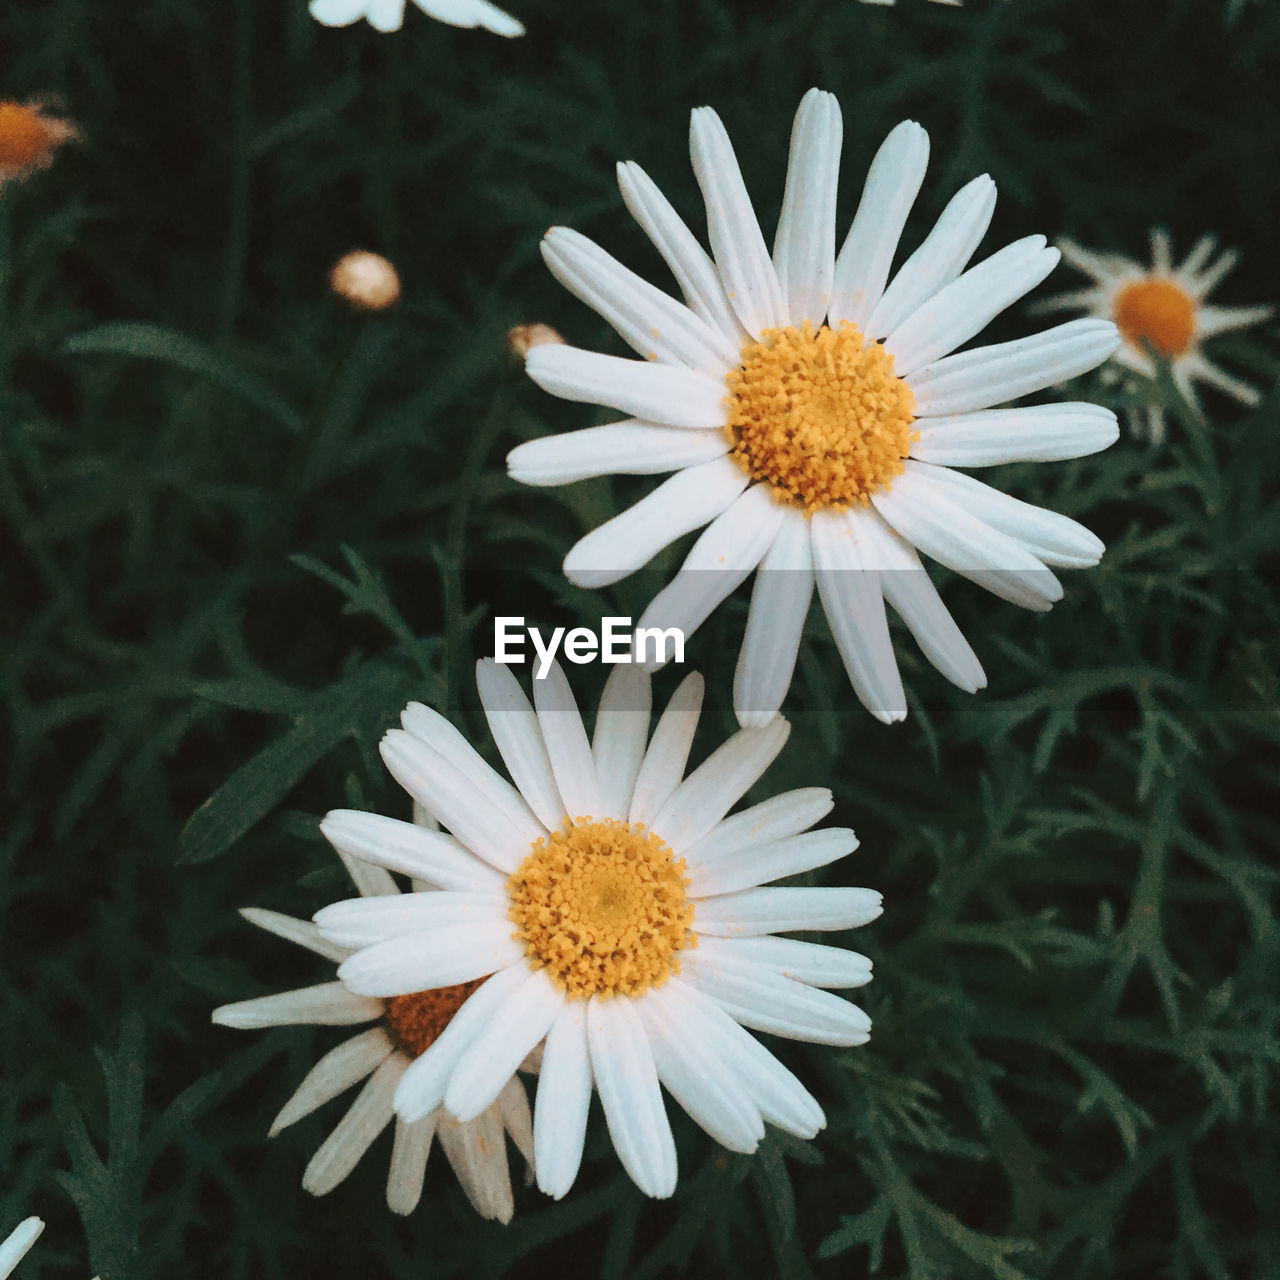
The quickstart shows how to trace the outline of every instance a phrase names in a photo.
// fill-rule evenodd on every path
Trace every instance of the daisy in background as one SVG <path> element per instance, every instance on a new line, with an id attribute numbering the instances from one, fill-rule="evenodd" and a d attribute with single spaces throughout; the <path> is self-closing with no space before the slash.
<path id="1" fill-rule="evenodd" d="M 1065 262 L 1094 279 L 1093 287 L 1046 300 L 1040 310 L 1079 309 L 1116 323 L 1123 340 L 1112 360 L 1128 373 L 1150 380 L 1156 378 L 1160 361 L 1167 361 L 1176 389 L 1198 414 L 1200 410 L 1194 382 L 1205 382 L 1250 407 L 1260 399 L 1257 389 L 1217 367 L 1202 351 L 1203 342 L 1214 335 L 1258 323 L 1273 314 L 1272 306 L 1218 307 L 1206 303 L 1209 293 L 1235 266 L 1239 255 L 1227 250 L 1214 260 L 1215 238 L 1204 235 L 1179 266 L 1173 266 L 1171 239 L 1163 229 L 1151 232 L 1152 265 L 1148 267 L 1125 257 L 1088 251 L 1067 238 L 1058 242 Z M 1131 425 L 1136 436 L 1157 444 L 1165 439 L 1166 425 L 1163 407 L 1153 404 L 1132 412 Z"/>
<path id="2" fill-rule="evenodd" d="M 433 1045 L 404 1072 L 393 1101 L 402 1122 L 413 1124 L 442 1107 L 465 1122 L 493 1105 L 528 1052 L 544 1042 L 533 1121 L 537 1185 L 557 1199 L 569 1191 L 581 1162 L 591 1093 L 598 1091 L 614 1147 L 631 1178 L 649 1196 L 669 1197 L 676 1186 L 678 1160 L 659 1084 L 717 1141 L 733 1151 L 752 1152 L 763 1137 L 765 1121 L 808 1139 L 826 1123 L 821 1108 L 798 1079 L 744 1029 L 847 1047 L 867 1041 L 870 1023 L 862 1010 L 820 988 L 856 987 L 871 979 L 870 961 L 840 948 L 773 936 L 795 930 L 849 930 L 881 914 L 881 894 L 862 888 L 760 887 L 832 863 L 857 847 L 848 829 L 808 830 L 832 808 L 831 792 L 815 787 L 785 793 L 733 815 L 728 812 L 778 755 L 790 731 L 784 719 L 737 733 L 685 778 L 703 693 L 702 677 L 692 674 L 679 686 L 650 736 L 651 678 L 638 666 L 617 665 L 607 682 L 590 741 L 561 668 L 535 682 L 532 708 L 510 669 L 484 659 L 476 672 L 484 712 L 515 787 L 495 772 L 444 717 L 413 703 L 381 744 L 382 758 L 396 780 L 452 833 L 445 835 L 369 813 L 336 810 L 321 829 L 340 852 L 440 884 L 445 892 L 361 898 L 327 907 L 315 916 L 322 938 L 355 951 L 338 969 L 353 1002 L 484 980 Z"/>
<path id="3" fill-rule="evenodd" d="M 383 32 L 398 31 L 404 22 L 405 0 L 311 0 L 309 11 L 312 17 L 323 25 L 337 27 L 350 25 L 363 18 L 376 30 Z M 428 16 L 450 25 L 466 28 L 481 27 L 499 35 L 511 37 L 523 35 L 525 30 L 519 21 L 486 0 L 412 0 Z"/>
<path id="4" fill-rule="evenodd" d="M 707 524 L 676 577 L 653 601 L 639 624 L 692 631 L 753 571 L 754 589 L 733 690 L 739 723 L 763 727 L 777 713 L 789 685 L 815 584 L 857 697 L 884 722 L 905 718 L 907 705 L 887 625 L 884 601 L 893 605 L 933 665 L 965 691 L 985 685 L 983 669 L 923 570 L 917 550 L 1024 608 L 1047 610 L 1063 591 L 1049 566 L 1092 566 L 1104 550 L 1097 537 L 1070 519 L 1019 501 L 951 468 L 1078 457 L 1105 448 L 1118 437 L 1114 413 L 1088 403 L 995 408 L 1093 368 L 1113 352 L 1120 338 L 1110 320 L 1078 320 L 1030 337 L 952 354 L 1049 274 L 1060 256 L 1038 235 L 1020 240 L 965 270 L 992 217 L 996 189 L 987 175 L 974 179 L 948 204 L 931 233 L 889 279 L 898 242 L 925 173 L 927 133 L 910 120 L 894 128 L 874 158 L 851 230 L 836 254 L 835 209 L 842 122 L 834 96 L 812 89 L 795 117 L 782 211 L 770 257 L 723 124 L 709 107 L 692 112 L 691 159 L 706 205 L 711 257 L 637 164 L 618 166 L 623 200 L 669 265 L 684 295 L 684 304 L 637 276 L 584 236 L 556 226 L 543 239 L 543 256 L 556 278 L 606 319 L 643 358 L 635 361 L 552 343 L 532 348 L 525 362 L 530 377 L 553 395 L 623 411 L 627 420 L 522 444 L 507 459 L 512 476 L 529 484 L 562 484 L 597 474 L 677 472 L 640 502 L 584 537 L 565 557 L 565 574 L 578 586 L 604 586 L 624 578 L 678 538 Z"/>
<path id="5" fill-rule="evenodd" d="M 0 192 L 9 183 L 23 180 L 35 172 L 50 167 L 59 148 L 78 138 L 80 133 L 70 122 L 50 113 L 44 105 L 35 101 L 25 103 L 9 100 L 0 100 Z"/>
<path id="6" fill-rule="evenodd" d="M 356 996 L 337 981 L 222 1006 L 212 1013 L 216 1024 L 245 1029 L 297 1024 L 344 1026 L 376 1023 L 328 1052 L 313 1068 L 271 1124 L 271 1137 L 363 1080 L 362 1091 L 306 1167 L 302 1186 L 314 1195 L 324 1195 L 341 1183 L 393 1117 L 392 1096 L 411 1063 L 431 1047 L 478 984 L 473 982 L 405 993 L 387 1000 Z M 462 1123 L 438 1108 L 426 1109 L 411 1123 L 396 1119 L 386 1198 L 392 1212 L 408 1215 L 419 1203 L 431 1141 L 438 1139 L 472 1205 L 483 1218 L 509 1223 L 514 1211 L 505 1138 L 508 1133 L 527 1160 L 533 1159 L 532 1122 L 524 1087 L 513 1072 L 489 1104 Z M 246 907 L 241 913 L 249 922 L 340 964 L 352 951 L 321 936 L 313 923 L 266 910 Z M 385 903 L 400 893 L 394 878 L 382 868 L 363 864 L 343 853 L 342 858 L 359 892 Z M 419 877 L 407 902 L 428 896 L 429 883 Z M 422 810 L 414 810 L 419 826 L 400 824 L 424 832 L 432 825 Z"/>
<path id="7" fill-rule="evenodd" d="M 45 1224 L 39 1217 L 31 1216 L 22 1221 L 0 1245 L 0 1280 L 4 1280 L 12 1274 L 17 1265 L 26 1255 L 43 1232 Z"/>

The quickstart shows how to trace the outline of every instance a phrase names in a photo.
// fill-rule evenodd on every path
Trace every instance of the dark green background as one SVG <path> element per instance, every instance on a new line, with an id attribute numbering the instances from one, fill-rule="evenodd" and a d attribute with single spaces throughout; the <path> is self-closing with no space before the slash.
<path id="1" fill-rule="evenodd" d="M 487 751 L 470 665 L 490 650 L 493 609 L 560 626 L 640 609 L 662 574 L 592 595 L 567 588 L 558 567 L 569 543 L 651 482 L 602 481 L 542 492 L 506 480 L 502 456 L 518 440 L 604 419 L 531 387 L 502 345 L 510 324 L 546 320 L 582 346 L 622 346 L 541 267 L 537 240 L 552 222 L 573 225 L 664 286 L 662 264 L 621 208 L 612 166 L 637 159 L 696 227 L 702 219 L 686 151 L 689 108 L 719 109 L 771 237 L 795 104 L 813 83 L 837 93 L 845 114 L 842 236 L 870 157 L 890 126 L 910 115 L 931 131 L 932 165 L 906 240 L 913 245 L 961 182 L 989 170 L 1001 197 L 984 252 L 1033 231 L 1143 257 L 1150 226 L 1167 225 L 1183 253 L 1207 229 L 1246 255 L 1217 298 L 1242 305 L 1277 298 L 1279 12 L 1270 3 L 972 0 L 960 11 L 924 3 L 509 0 L 530 34 L 516 41 L 443 27 L 411 9 L 399 35 L 319 29 L 298 0 L 17 0 L 0 13 L 0 95 L 54 97 L 85 133 L 50 171 L 0 197 L 1 668 L 10 750 L 0 866 L 0 1232 L 35 1211 L 51 1224 L 20 1276 L 304 1276 L 781 1274 L 940 1277 L 1264 1277 L 1278 1274 L 1276 1132 L 1266 1121 L 1278 1065 L 1275 796 L 1277 789 L 1277 363 L 1274 325 L 1218 341 L 1214 350 L 1268 393 L 1255 412 L 1208 394 L 1204 421 L 1174 409 L 1168 447 L 1153 453 L 1128 440 L 1080 463 L 1000 468 L 986 479 L 1089 523 L 1110 545 L 1099 570 L 1066 575 L 1065 601 L 1037 617 L 936 574 L 991 678 L 982 695 L 961 695 L 901 643 L 912 718 L 884 728 L 855 704 L 817 609 L 789 701 L 793 740 L 760 789 L 829 784 L 863 847 L 827 880 L 882 889 L 885 916 L 846 941 L 876 958 L 877 980 L 860 995 L 877 1027 L 866 1049 L 775 1045 L 825 1105 L 830 1125 L 813 1145 L 770 1139 L 754 1159 L 725 1156 L 680 1115 L 681 1185 L 670 1204 L 646 1202 L 619 1171 L 597 1111 L 579 1185 L 559 1207 L 528 1190 L 509 1229 L 478 1222 L 437 1153 L 419 1212 L 402 1223 L 382 1203 L 389 1138 L 324 1202 L 300 1191 L 301 1171 L 341 1103 L 267 1143 L 267 1122 L 337 1032 L 238 1033 L 209 1026 L 213 1005 L 327 977 L 323 963 L 250 929 L 235 908 L 252 903 L 305 916 L 347 888 L 314 818 L 344 803 L 404 812 L 373 751 L 379 733 L 411 695 L 452 714 Z M 402 306 L 377 320 L 353 317 L 325 292 L 330 263 L 358 245 L 393 257 L 406 285 Z M 746 598 L 721 609 L 690 647 L 711 691 L 697 758 L 730 730 L 729 684 Z M 987 332 L 1009 338 L 1041 324 L 1016 307 Z M 590 707 L 603 673 L 582 669 L 576 687 Z M 1083 283 L 1064 267 L 1040 295 Z M 1088 378 L 1072 394 L 1119 401 Z"/>

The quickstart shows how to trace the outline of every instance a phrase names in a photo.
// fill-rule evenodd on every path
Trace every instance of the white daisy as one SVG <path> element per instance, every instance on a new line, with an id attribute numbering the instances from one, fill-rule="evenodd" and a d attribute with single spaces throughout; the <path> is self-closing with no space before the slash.
<path id="1" fill-rule="evenodd" d="M 1105 448 L 1118 437 L 1114 414 L 1087 403 L 992 409 L 1098 365 L 1120 340 L 1109 321 L 1079 320 L 1024 339 L 951 354 L 1047 275 L 1059 258 L 1041 236 L 1026 237 L 964 271 L 991 218 L 996 190 L 989 176 L 976 177 L 950 202 L 931 233 L 886 286 L 898 241 L 924 174 L 929 142 L 921 126 L 907 121 L 893 130 L 874 158 L 852 229 L 836 255 L 835 206 L 842 124 L 835 97 L 811 89 L 796 115 L 783 207 L 770 259 L 723 124 L 708 107 L 692 113 L 691 159 L 705 199 L 714 262 L 637 164 L 618 166 L 623 200 L 673 270 L 688 306 L 645 282 L 583 236 L 562 227 L 549 230 L 541 248 L 553 275 L 597 311 L 645 358 L 640 362 L 549 343 L 529 351 L 525 368 L 541 387 L 561 397 L 621 409 L 629 420 L 522 444 L 507 459 L 513 477 L 531 484 L 558 484 L 605 473 L 677 473 L 637 504 L 584 537 L 565 558 L 565 574 L 577 585 L 602 586 L 625 577 L 673 541 L 709 522 L 674 581 L 654 599 L 641 623 L 692 631 L 741 582 L 759 568 L 735 681 L 734 706 L 743 725 L 767 724 L 787 693 L 814 584 L 858 696 L 883 721 L 903 719 L 907 704 L 887 628 L 884 599 L 892 603 L 935 667 L 970 692 L 985 684 L 983 669 L 922 570 L 917 549 L 1014 603 L 1044 611 L 1063 591 L 1048 566 L 1093 565 L 1104 548 L 1076 522 L 1021 502 L 949 468 L 1074 457 Z"/>
<path id="2" fill-rule="evenodd" d="M 1168 232 L 1158 229 L 1151 232 L 1152 263 L 1149 267 L 1120 255 L 1093 253 L 1066 239 L 1058 242 L 1065 261 L 1096 281 L 1092 287 L 1047 300 L 1041 310 L 1079 309 L 1116 323 L 1123 340 L 1112 360 L 1128 372 L 1150 380 L 1158 375 L 1158 360 L 1168 361 L 1174 383 L 1188 404 L 1199 412 L 1194 383 L 1201 380 L 1249 406 L 1260 399 L 1257 389 L 1219 368 L 1202 352 L 1203 341 L 1217 334 L 1257 323 L 1272 315 L 1272 306 L 1218 307 L 1207 303 L 1208 294 L 1235 266 L 1239 256 L 1230 250 L 1214 259 L 1215 237 L 1202 236 L 1182 263 L 1175 267 Z M 1134 412 L 1131 422 L 1135 435 L 1159 444 L 1165 437 L 1164 408 L 1154 404 Z"/>
<path id="3" fill-rule="evenodd" d="M 784 719 L 737 733 L 682 781 L 703 698 L 702 678 L 693 673 L 679 686 L 650 737 L 651 680 L 639 666 L 617 665 L 606 686 L 590 742 L 561 668 L 534 683 L 533 708 L 507 667 L 486 659 L 477 666 L 480 697 L 496 743 L 516 787 L 495 773 L 446 719 L 414 703 L 380 745 L 386 767 L 415 800 L 438 815 L 451 837 L 368 813 L 338 810 L 321 827 L 339 851 L 438 883 L 446 892 L 347 901 L 316 914 L 322 937 L 358 951 L 338 971 L 355 1000 L 487 978 L 432 1047 L 409 1067 L 395 1092 L 395 1111 L 410 1124 L 442 1105 L 461 1119 L 484 1113 L 528 1052 L 545 1039 L 535 1109 L 535 1168 L 539 1187 L 558 1199 L 570 1189 L 580 1164 L 591 1091 L 598 1090 L 614 1146 L 630 1177 L 650 1196 L 668 1196 L 676 1187 L 676 1152 L 658 1083 L 719 1143 L 735 1151 L 753 1152 L 769 1122 L 808 1139 L 826 1123 L 820 1107 L 790 1071 L 743 1028 L 845 1047 L 867 1041 L 870 1022 L 859 1008 L 819 988 L 860 986 L 871 979 L 870 961 L 849 951 L 771 935 L 775 932 L 849 929 L 880 915 L 881 894 L 862 888 L 759 887 L 830 863 L 857 847 L 851 830 L 809 828 L 832 808 L 831 792 L 817 788 L 792 791 L 726 817 L 782 748 L 790 729 Z"/>
<path id="4" fill-rule="evenodd" d="M 213 1012 L 214 1023 L 243 1029 L 297 1024 L 346 1026 L 377 1023 L 324 1054 L 271 1124 L 271 1137 L 362 1080 L 366 1081 L 358 1097 L 307 1165 L 302 1186 L 314 1195 L 324 1195 L 341 1183 L 393 1118 L 392 1096 L 413 1061 L 430 1048 L 477 985 L 472 982 L 404 993 L 387 1000 L 356 996 L 337 981 L 222 1006 Z M 481 1217 L 509 1223 L 514 1211 L 505 1139 L 508 1133 L 527 1160 L 533 1159 L 532 1120 L 524 1087 L 513 1072 L 490 1102 L 463 1123 L 439 1108 L 426 1109 L 411 1123 L 397 1118 L 386 1193 L 389 1209 L 408 1215 L 419 1203 L 430 1146 L 437 1137 L 465 1193 Z M 251 923 L 341 964 L 353 951 L 323 937 L 313 923 L 263 909 L 245 908 L 242 913 Z M 400 892 L 389 872 L 342 855 L 359 892 L 385 904 Z M 429 882 L 419 877 L 406 903 L 431 898 Z M 402 824 L 414 831 L 431 829 L 419 811 L 420 825 Z"/>
<path id="5" fill-rule="evenodd" d="M 508 37 L 521 36 L 525 29 L 519 21 L 486 0 L 412 0 L 425 14 L 449 25 L 466 28 L 482 27 L 494 33 Z M 405 0 L 311 0 L 309 11 L 314 19 L 326 26 L 347 26 L 364 18 L 376 31 L 387 32 L 400 30 L 404 18 Z"/>
<path id="6" fill-rule="evenodd" d="M 4 1280 L 12 1274 L 17 1265 L 29 1251 L 44 1230 L 45 1224 L 39 1217 L 31 1216 L 21 1222 L 0 1245 L 0 1280 Z"/>

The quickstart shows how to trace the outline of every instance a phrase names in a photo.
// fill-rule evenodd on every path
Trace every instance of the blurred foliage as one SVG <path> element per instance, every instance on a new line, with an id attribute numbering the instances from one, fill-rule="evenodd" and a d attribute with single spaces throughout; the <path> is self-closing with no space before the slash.
<path id="1" fill-rule="evenodd" d="M 471 675 L 495 610 L 562 625 L 640 610 L 661 571 L 593 595 L 566 586 L 558 564 L 570 541 L 645 487 L 631 480 L 523 491 L 506 479 L 501 457 L 516 441 L 594 420 L 526 385 L 502 341 L 511 323 L 544 320 L 585 346 L 615 342 L 540 266 L 537 240 L 552 221 L 577 226 L 657 281 L 666 276 L 617 198 L 613 162 L 637 158 L 699 226 L 685 143 L 689 107 L 711 102 L 727 123 L 767 230 L 778 213 L 791 113 L 811 83 L 838 93 L 846 116 L 844 220 L 878 140 L 907 114 L 930 128 L 935 161 L 906 240 L 916 240 L 962 180 L 989 170 L 1002 191 L 989 246 L 1036 230 L 1139 256 L 1155 223 L 1185 244 L 1210 229 L 1247 256 L 1220 294 L 1225 305 L 1280 297 L 1272 230 L 1280 196 L 1280 14 L 1239 0 L 973 0 L 962 9 L 813 0 L 757 8 L 718 0 L 509 0 L 530 31 L 518 42 L 439 26 L 411 10 L 399 36 L 315 27 L 302 0 L 208 5 L 186 0 L 16 0 L 0 13 L 4 95 L 57 100 L 86 135 L 48 171 L 0 196 L 0 506 L 6 543 L 0 672 L 11 747 L 0 861 L 0 1225 L 37 1211 L 52 1225 L 21 1275 L 221 1276 L 577 1274 L 632 1278 L 770 1271 L 789 1277 L 1266 1277 L 1279 1266 L 1277 1130 L 1267 1123 L 1280 1049 L 1274 797 L 1280 785 L 1276 333 L 1261 329 L 1217 346 L 1268 394 L 1255 412 L 1208 395 L 1204 421 L 1173 402 L 1170 445 L 1154 453 L 1126 439 L 1097 459 L 997 470 L 999 487 L 1086 521 L 1110 547 L 1099 571 L 1067 575 L 1067 597 L 1047 616 L 1026 615 L 957 580 L 942 589 L 991 676 L 982 695 L 959 694 L 901 644 L 913 713 L 905 726 L 882 727 L 856 707 L 816 610 L 787 709 L 797 729 L 762 790 L 828 783 L 863 849 L 830 876 L 883 889 L 887 914 L 849 941 L 875 957 L 877 980 L 860 995 L 877 1026 L 866 1049 L 775 1045 L 826 1105 L 829 1127 L 810 1145 L 773 1133 L 753 1159 L 727 1155 L 677 1115 L 682 1181 L 671 1203 L 647 1203 L 620 1172 L 596 1115 L 580 1184 L 560 1205 L 525 1190 L 511 1228 L 479 1222 L 439 1161 L 420 1210 L 403 1223 L 385 1210 L 383 1145 L 323 1204 L 297 1185 L 335 1106 L 266 1143 L 268 1119 L 328 1042 L 298 1028 L 243 1038 L 208 1025 L 213 1004 L 316 979 L 315 967 L 255 936 L 234 911 L 246 903 L 307 915 L 342 885 L 314 818 L 337 803 L 404 811 L 376 758 L 376 738 L 410 696 L 433 703 L 484 743 Z M 406 282 L 402 306 L 377 318 L 350 315 L 325 290 L 329 264 L 356 245 L 388 254 Z M 740 594 L 690 644 L 712 687 L 701 751 L 730 726 L 727 671 L 746 613 Z M 994 338 L 1026 331 L 1025 312 L 997 321 Z M 579 700 L 593 703 L 602 673 L 582 670 Z"/>

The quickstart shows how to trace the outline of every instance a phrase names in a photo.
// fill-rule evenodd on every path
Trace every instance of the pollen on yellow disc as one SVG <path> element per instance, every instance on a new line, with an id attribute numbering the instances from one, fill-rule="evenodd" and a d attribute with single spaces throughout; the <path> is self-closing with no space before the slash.
<path id="1" fill-rule="evenodd" d="M 20 176 L 48 164 L 58 146 L 75 135 L 75 130 L 68 122 L 46 114 L 39 105 L 0 100 L 0 175 Z"/>
<path id="2" fill-rule="evenodd" d="M 639 994 L 662 983 L 679 968 L 679 951 L 696 945 L 685 865 L 658 836 L 641 826 L 610 820 L 579 819 L 575 824 L 536 843 L 522 864 L 509 878 L 510 914 L 531 962 L 545 969 L 570 998 Z"/>
<path id="3" fill-rule="evenodd" d="M 421 1056 L 437 1039 L 464 1003 L 486 979 L 482 978 L 464 983 L 390 998 L 385 1003 L 385 1019 L 388 1031 L 398 1047 L 413 1057 Z"/>
<path id="4" fill-rule="evenodd" d="M 803 328 L 772 329 L 744 345 L 740 366 L 728 377 L 728 433 L 733 446 L 730 454 L 754 479 L 771 485 L 777 498 L 810 513 L 822 509 L 844 510 L 867 501 L 904 471 L 904 460 L 919 432 L 913 431 L 914 399 L 905 382 L 893 373 L 893 359 L 879 343 L 867 343 L 857 326 L 845 321 L 838 330 L 824 325 L 815 332 L 807 322 Z"/>
<path id="5" fill-rule="evenodd" d="M 1195 302 L 1182 287 L 1172 280 L 1152 277 L 1125 286 L 1117 293 L 1114 303 L 1114 320 L 1124 339 L 1139 349 L 1147 342 L 1163 357 L 1176 357 L 1185 354 L 1191 346 L 1195 331 Z"/>

